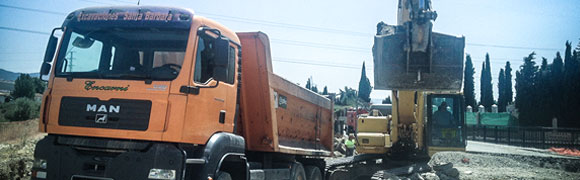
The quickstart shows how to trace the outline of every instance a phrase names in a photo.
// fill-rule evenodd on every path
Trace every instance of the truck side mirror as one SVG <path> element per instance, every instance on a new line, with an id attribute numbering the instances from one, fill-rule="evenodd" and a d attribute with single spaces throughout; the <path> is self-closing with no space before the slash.
<path id="1" fill-rule="evenodd" d="M 43 75 L 48 75 L 50 71 L 51 67 L 51 63 L 55 54 L 58 43 L 58 39 L 55 35 L 55 32 L 57 32 L 57 30 L 62 30 L 62 28 L 54 28 L 49 39 L 45 53 L 42 65 L 41 66 L 40 75 L 39 77 L 42 81 L 43 79 Z"/>
<path id="2" fill-rule="evenodd" d="M 41 67 L 40 73 L 41 77 L 43 75 L 48 75 L 50 71 L 51 67 L 51 64 L 47 63 L 49 62 L 44 62 Z"/>
<path id="3" fill-rule="evenodd" d="M 228 73 L 228 66 L 230 57 L 230 49 L 229 40 L 225 38 L 219 37 L 215 39 L 214 44 L 213 50 L 215 55 L 213 61 L 214 66 L 213 73 L 213 79 L 219 81 L 227 81 Z"/>
<path id="4" fill-rule="evenodd" d="M 61 28 L 54 28 L 52 32 L 47 45 L 46 52 L 45 50 L 44 62 L 50 63 L 52 60 L 55 54 L 57 43 L 58 45 L 58 39 L 55 35 L 56 30 L 61 30 Z"/>

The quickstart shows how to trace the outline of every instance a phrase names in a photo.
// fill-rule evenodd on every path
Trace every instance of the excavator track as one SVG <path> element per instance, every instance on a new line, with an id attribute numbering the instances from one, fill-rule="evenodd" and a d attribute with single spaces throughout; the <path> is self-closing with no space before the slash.
<path id="1" fill-rule="evenodd" d="M 358 179 L 370 179 L 374 177 L 381 176 L 376 172 L 382 172 L 386 170 L 395 174 L 406 173 L 410 167 L 414 167 L 415 170 L 423 168 L 425 164 L 429 161 L 429 158 L 420 157 L 416 158 L 400 158 L 394 159 L 384 155 L 378 154 L 361 154 L 356 156 L 337 158 L 330 158 L 326 160 L 325 176 L 327 180 L 335 180 Z M 421 166 L 422 168 L 416 168 Z"/>

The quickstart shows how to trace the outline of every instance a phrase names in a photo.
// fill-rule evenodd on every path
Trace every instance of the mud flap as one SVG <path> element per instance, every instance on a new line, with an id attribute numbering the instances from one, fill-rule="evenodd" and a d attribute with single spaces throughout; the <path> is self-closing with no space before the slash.
<path id="1" fill-rule="evenodd" d="M 406 90 L 423 91 L 427 90 L 436 91 L 460 91 L 463 78 L 463 66 L 465 38 L 433 32 L 431 36 L 432 41 L 427 52 L 418 52 L 408 53 L 406 49 L 409 49 L 407 43 L 407 34 L 403 31 L 398 32 L 385 35 L 376 35 L 373 49 L 374 65 L 374 89 L 397 90 Z"/>

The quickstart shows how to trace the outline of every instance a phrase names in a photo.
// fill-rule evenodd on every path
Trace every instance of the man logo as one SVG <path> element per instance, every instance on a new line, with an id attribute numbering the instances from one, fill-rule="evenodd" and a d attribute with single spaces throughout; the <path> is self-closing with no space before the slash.
<path id="1" fill-rule="evenodd" d="M 107 114 L 96 114 L 95 119 L 95 123 L 104 124 L 108 123 L 107 122 L 108 116 Z"/>
<path id="2" fill-rule="evenodd" d="M 120 107 L 120 106 L 109 105 L 108 107 L 105 105 L 87 104 L 86 109 L 87 112 L 97 112 L 114 113 L 119 113 L 121 108 Z"/>

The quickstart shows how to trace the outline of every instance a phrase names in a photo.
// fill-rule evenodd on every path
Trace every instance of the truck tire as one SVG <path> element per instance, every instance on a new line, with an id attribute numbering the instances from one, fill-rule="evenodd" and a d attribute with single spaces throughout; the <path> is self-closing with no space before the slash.
<path id="1" fill-rule="evenodd" d="M 310 180 L 322 180 L 322 175 L 318 167 L 314 166 L 305 166 L 304 169 L 305 169 L 305 173 L 307 178 L 305 179 Z"/>
<path id="2" fill-rule="evenodd" d="M 297 162 L 296 162 L 292 164 L 291 169 L 291 176 L 290 180 L 307 180 L 306 178 L 306 174 L 304 168 L 301 163 Z"/>
<path id="3" fill-rule="evenodd" d="M 224 171 L 219 171 L 217 176 L 216 180 L 232 180 L 231 175 L 228 173 Z"/>

